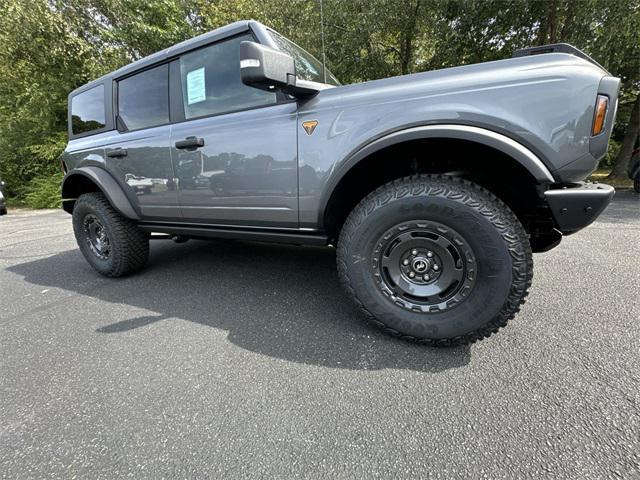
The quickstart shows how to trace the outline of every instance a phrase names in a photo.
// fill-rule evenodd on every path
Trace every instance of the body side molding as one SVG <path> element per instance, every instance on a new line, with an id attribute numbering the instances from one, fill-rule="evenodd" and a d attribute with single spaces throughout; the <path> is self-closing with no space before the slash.
<path id="1" fill-rule="evenodd" d="M 62 183 L 62 189 L 63 207 L 66 212 L 71 213 L 73 204 L 78 196 L 73 185 L 74 178 L 81 176 L 90 180 L 97 185 L 101 192 L 105 195 L 112 206 L 126 217 L 135 220 L 139 220 L 140 216 L 118 183 L 111 174 L 102 168 L 94 166 L 86 166 L 71 170 L 65 177 Z"/>

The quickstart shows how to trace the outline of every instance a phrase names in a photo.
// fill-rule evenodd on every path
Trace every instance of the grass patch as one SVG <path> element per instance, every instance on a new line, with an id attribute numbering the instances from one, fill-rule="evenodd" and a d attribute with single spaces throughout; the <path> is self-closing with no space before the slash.
<path id="1" fill-rule="evenodd" d="M 612 186 L 616 188 L 633 188 L 633 181 L 627 178 L 623 179 L 607 179 L 606 177 L 610 174 L 611 170 L 609 169 L 599 169 L 594 171 L 589 178 L 590 181 L 604 183 Z"/>
<path id="2" fill-rule="evenodd" d="M 23 198 L 15 197 L 6 197 L 5 199 L 7 207 L 10 208 L 27 208 L 27 206 Z"/>

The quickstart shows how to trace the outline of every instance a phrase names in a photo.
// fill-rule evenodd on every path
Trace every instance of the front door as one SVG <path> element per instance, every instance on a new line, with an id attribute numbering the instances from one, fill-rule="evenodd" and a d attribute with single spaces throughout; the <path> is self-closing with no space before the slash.
<path id="1" fill-rule="evenodd" d="M 277 94 L 252 88 L 241 83 L 239 65 L 239 42 L 254 39 L 248 34 L 243 34 L 182 55 L 179 61 L 179 73 L 184 120 L 172 125 L 171 138 L 172 158 L 177 180 L 180 206 L 185 221 L 223 225 L 298 227 L 296 115 L 296 102 L 279 103 Z"/>

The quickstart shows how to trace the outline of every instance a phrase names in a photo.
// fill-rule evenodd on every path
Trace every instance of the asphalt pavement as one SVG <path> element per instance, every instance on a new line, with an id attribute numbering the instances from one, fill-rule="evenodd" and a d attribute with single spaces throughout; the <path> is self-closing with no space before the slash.
<path id="1" fill-rule="evenodd" d="M 0 477 L 5 478 L 491 478 L 569 478 L 573 479 L 640 478 L 640 196 L 620 191 L 609 208 L 592 227 L 564 239 L 556 250 L 535 256 L 534 285 L 521 313 L 499 333 L 469 347 L 434 349 L 398 341 L 369 326 L 340 290 L 335 267 L 334 250 L 230 241 L 152 242 L 149 265 L 142 273 L 123 279 L 103 279 L 90 268 L 76 248 L 69 216 L 62 211 L 14 211 L 0 219 Z"/>

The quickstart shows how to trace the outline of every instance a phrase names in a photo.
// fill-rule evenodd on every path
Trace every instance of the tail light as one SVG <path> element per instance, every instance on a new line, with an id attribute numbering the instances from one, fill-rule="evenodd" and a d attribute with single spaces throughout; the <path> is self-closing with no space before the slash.
<path id="1" fill-rule="evenodd" d="M 608 106 L 608 97 L 604 95 L 598 95 L 595 108 L 595 111 L 592 128 L 592 135 L 594 136 L 599 135 L 603 131 L 605 122 L 606 114 Z"/>

